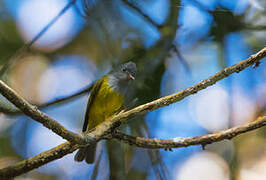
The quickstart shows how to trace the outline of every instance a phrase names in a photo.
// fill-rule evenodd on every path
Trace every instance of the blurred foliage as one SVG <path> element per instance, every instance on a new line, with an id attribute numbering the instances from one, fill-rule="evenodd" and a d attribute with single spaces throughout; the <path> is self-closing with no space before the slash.
<path id="1" fill-rule="evenodd" d="M 47 99 L 43 98 L 42 92 L 55 92 L 52 99 L 62 95 L 52 87 L 43 88 L 40 84 L 44 77 L 48 78 L 48 85 L 60 77 L 55 76 L 47 77 L 47 71 L 54 72 L 61 57 L 67 57 L 73 55 L 77 55 L 84 58 L 87 63 L 91 63 L 97 67 L 97 71 L 87 68 L 97 77 L 102 76 L 110 67 L 131 60 L 137 64 L 138 70 L 137 79 L 131 91 L 137 99 L 135 106 L 154 100 L 166 93 L 162 91 L 163 82 L 172 60 L 177 64 L 177 68 L 187 68 L 193 71 L 192 66 L 196 67 L 203 62 L 205 50 L 213 46 L 217 47 L 217 58 L 212 60 L 219 64 L 218 69 L 232 63 L 227 49 L 235 44 L 227 44 L 227 38 L 234 33 L 240 34 L 246 43 L 244 47 L 248 46 L 248 53 L 257 51 L 265 46 L 266 20 L 265 2 L 258 1 L 259 6 L 252 1 L 244 2 L 240 0 L 233 2 L 221 1 L 205 2 L 194 0 L 167 0 L 160 4 L 158 0 L 78 0 L 75 6 L 71 8 L 83 23 L 83 27 L 77 35 L 71 37 L 71 41 L 59 48 L 51 50 L 34 46 L 20 53 L 24 56 L 18 56 L 6 72 L 4 80 L 28 100 L 33 103 L 44 103 Z M 105 174 L 109 172 L 110 179 L 175 179 L 178 171 L 172 167 L 181 167 L 183 162 L 179 162 L 175 164 L 165 163 L 164 159 L 170 158 L 159 150 L 147 150 L 136 148 L 113 141 L 109 141 L 105 144 L 107 149 L 102 151 L 91 175 L 87 172 L 84 176 L 76 174 L 66 175 L 62 173 L 44 173 L 37 171 L 30 172 L 26 177 L 40 179 L 60 179 L 66 178 L 85 179 L 90 176 L 94 179 L 102 179 L 102 159 L 108 157 L 109 169 L 104 170 Z M 247 163 L 255 164 L 260 159 L 264 159 L 266 164 L 265 127 L 255 132 L 249 133 L 233 140 L 233 144 L 227 145 L 217 143 L 210 146 L 207 150 L 220 155 L 226 162 L 230 169 L 231 179 L 241 179 L 241 169 Z M 36 125 L 31 126 L 31 120 L 22 116 L 15 117 L 1 114 L 0 123 L 4 128 L 0 128 L 0 165 L 4 163 L 9 164 L 27 157 L 29 149 L 29 130 Z M 17 14 L 11 13 L 8 1 L 0 1 L 0 68 L 9 61 L 12 55 L 26 43 L 25 37 L 18 25 Z M 161 112 L 159 110 L 152 120 L 153 128 L 146 124 L 146 116 L 137 117 L 127 125 L 122 126 L 122 130 L 136 136 L 152 137 L 156 134 L 152 128 L 160 129 L 161 125 L 159 120 Z M 81 109 L 85 109 L 85 103 L 80 103 L 73 108 L 63 109 L 62 105 L 47 108 L 47 113 L 59 118 L 61 124 L 67 113 L 71 113 L 71 120 L 65 124 L 71 124 L 72 128 L 79 131 L 83 121 Z M 179 15 L 184 12 L 186 7 L 193 7 L 203 15 L 208 17 L 208 25 L 200 26 L 192 25 L 198 23 L 197 17 L 193 16 L 193 21 L 189 23 L 187 17 Z M 252 106 L 259 115 L 265 115 L 266 99 L 260 96 L 251 100 L 258 106 Z M 265 69 L 260 71 L 263 82 L 256 83 L 253 87 L 261 87 L 262 94 L 266 95 L 266 86 L 265 81 L 266 77 Z M 176 69 L 176 72 L 184 84 L 177 84 L 177 87 L 188 87 L 190 82 L 184 81 L 188 75 L 191 80 L 193 77 Z M 230 98 L 230 121 L 234 120 L 233 94 Z M 5 121 L 12 118 L 15 122 L 4 126 Z M 206 64 L 202 70 L 208 73 L 210 65 Z M 71 89 L 72 85 L 66 86 L 63 81 L 62 89 Z M 240 57 L 236 60 L 241 60 L 245 53 L 238 52 Z M 193 54 L 201 56 L 193 59 L 189 59 Z M 198 81 L 201 77 L 199 73 L 193 81 Z M 230 87 L 225 87 L 233 90 L 234 84 L 228 83 Z M 191 154 L 187 154 L 179 158 L 188 158 Z M 62 76 L 72 77 L 71 73 Z M 189 24 L 187 28 L 182 29 L 185 24 Z M 184 127 L 177 127 L 177 132 Z M 254 119 L 258 116 L 254 113 Z M 83 84 L 81 88 L 88 84 Z M 225 147 L 223 152 L 221 147 Z"/>

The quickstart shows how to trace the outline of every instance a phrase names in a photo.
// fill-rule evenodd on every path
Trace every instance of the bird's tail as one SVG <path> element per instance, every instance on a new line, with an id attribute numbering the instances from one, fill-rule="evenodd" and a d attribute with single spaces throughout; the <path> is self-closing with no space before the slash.
<path id="1" fill-rule="evenodd" d="M 74 158 L 75 161 L 80 162 L 84 160 L 85 158 L 85 161 L 89 164 L 90 164 L 94 163 L 96 150 L 97 144 L 93 144 L 85 147 L 80 148 L 76 154 Z"/>

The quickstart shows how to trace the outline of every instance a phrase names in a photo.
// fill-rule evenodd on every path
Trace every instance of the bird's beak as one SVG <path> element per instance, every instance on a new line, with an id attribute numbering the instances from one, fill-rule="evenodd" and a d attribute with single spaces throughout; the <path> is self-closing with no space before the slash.
<path id="1" fill-rule="evenodd" d="M 135 80 L 135 77 L 130 74 L 128 74 L 129 79 L 134 80 Z"/>

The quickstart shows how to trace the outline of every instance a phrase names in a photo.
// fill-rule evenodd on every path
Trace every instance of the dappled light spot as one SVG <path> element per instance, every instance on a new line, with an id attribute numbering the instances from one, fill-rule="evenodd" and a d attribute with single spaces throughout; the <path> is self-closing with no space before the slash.
<path id="1" fill-rule="evenodd" d="M 215 179 L 216 180 L 228 180 L 230 179 L 230 175 L 229 168 L 226 162 L 218 155 L 214 153 L 208 152 L 201 152 L 193 155 L 187 160 L 179 168 L 179 172 L 175 177 L 176 180 L 199 180 L 197 179 L 211 180 Z"/>
<path id="2" fill-rule="evenodd" d="M 59 59 L 55 61 L 51 65 L 44 73 L 40 80 L 39 89 L 40 95 L 43 102 L 46 102 L 50 100 L 59 96 L 64 96 L 73 93 L 89 84 L 95 80 L 95 73 L 96 69 L 94 65 L 91 61 L 87 61 L 87 58 L 80 56 L 76 56 L 67 56 L 59 57 Z"/>
<path id="3" fill-rule="evenodd" d="M 190 105 L 192 117 L 203 127 L 209 131 L 216 131 L 228 128 L 229 124 L 229 106 L 228 95 L 226 91 L 220 86 L 214 86 L 216 87 L 211 87 L 201 92 L 194 97 L 190 99 Z"/>
<path id="4" fill-rule="evenodd" d="M 23 39 L 27 42 L 31 41 L 60 11 L 65 6 L 68 1 L 62 0 L 47 0 L 43 1 L 35 0 L 28 0 L 23 2 L 18 9 L 17 17 L 16 22 Z M 39 40 L 32 46 L 43 51 L 53 51 L 63 46 L 69 42 L 78 32 L 81 28 L 81 23 L 77 19 L 76 15 L 72 9 L 69 9 L 55 24 L 51 26 Z"/>

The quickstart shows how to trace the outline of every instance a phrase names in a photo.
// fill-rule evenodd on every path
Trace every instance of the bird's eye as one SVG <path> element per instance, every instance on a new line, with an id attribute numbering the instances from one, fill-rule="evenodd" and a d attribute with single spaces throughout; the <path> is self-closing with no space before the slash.
<path id="1" fill-rule="evenodd" d="M 122 71 L 125 72 L 126 72 L 126 68 L 123 68 Z"/>

